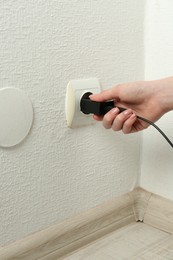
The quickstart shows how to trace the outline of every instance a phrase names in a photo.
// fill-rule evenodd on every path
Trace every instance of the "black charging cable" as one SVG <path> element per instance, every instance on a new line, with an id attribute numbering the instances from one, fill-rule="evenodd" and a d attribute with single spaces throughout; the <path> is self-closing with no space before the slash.
<path id="1" fill-rule="evenodd" d="M 89 96 L 93 93 L 90 92 L 86 92 L 82 97 L 80 103 L 80 110 L 85 114 L 94 114 L 99 116 L 103 116 L 113 108 L 115 107 L 114 102 L 113 100 L 109 101 L 102 102 L 98 102 L 90 100 Z M 170 140 L 165 134 L 156 124 L 151 121 L 147 119 L 137 115 L 137 118 L 147 123 L 152 126 L 159 131 L 159 132 L 166 140 L 170 145 L 173 149 L 173 144 Z M 117 107 L 120 111 L 120 113 L 126 110 L 126 108 L 118 107 Z"/>

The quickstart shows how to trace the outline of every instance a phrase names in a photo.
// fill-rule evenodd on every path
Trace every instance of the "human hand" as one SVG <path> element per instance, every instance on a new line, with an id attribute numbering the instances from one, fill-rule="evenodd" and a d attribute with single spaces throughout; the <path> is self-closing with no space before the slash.
<path id="1" fill-rule="evenodd" d="M 137 115 L 144 117 L 151 121 L 155 122 L 166 112 L 172 109 L 168 104 L 168 100 L 171 96 L 173 104 L 173 77 L 167 79 L 152 81 L 142 81 L 130 83 L 122 84 L 112 88 L 104 91 L 99 94 L 91 95 L 90 98 L 91 100 L 100 102 L 114 99 L 116 107 L 123 107 L 128 109 L 121 113 L 118 108 L 114 108 L 102 117 L 94 115 L 94 119 L 99 121 L 103 120 L 103 124 L 106 129 L 112 128 L 115 132 L 121 130 L 126 134 L 136 132 L 144 129 L 148 127 L 148 123 L 144 122 L 137 118 Z"/>

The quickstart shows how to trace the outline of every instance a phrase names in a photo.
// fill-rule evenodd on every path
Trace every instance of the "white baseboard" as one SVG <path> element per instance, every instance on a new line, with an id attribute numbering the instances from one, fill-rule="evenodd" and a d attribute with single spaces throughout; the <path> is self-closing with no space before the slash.
<path id="1" fill-rule="evenodd" d="M 37 259 L 48 260 L 58 259 L 63 256 L 105 235 L 119 228 L 129 224 L 135 221 L 141 221 L 160 229 L 173 234 L 173 201 L 166 199 L 137 187 L 136 190 L 107 202 L 64 222 L 50 227 L 45 230 L 29 236 L 21 240 L 1 248 L 0 251 L 0 259 L 7 260 L 13 259 L 20 260 L 33 260 Z"/>

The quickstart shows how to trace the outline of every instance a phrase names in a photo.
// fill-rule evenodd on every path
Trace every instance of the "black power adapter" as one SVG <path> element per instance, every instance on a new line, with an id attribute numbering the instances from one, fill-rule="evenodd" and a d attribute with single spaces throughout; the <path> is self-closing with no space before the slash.
<path id="1" fill-rule="evenodd" d="M 115 104 L 114 100 L 107 101 L 103 102 L 98 102 L 90 100 L 89 96 L 93 94 L 90 92 L 86 92 L 82 97 L 80 103 L 80 110 L 85 114 L 94 114 L 99 116 L 103 116 L 113 108 L 116 107 Z M 166 140 L 171 146 L 173 149 L 173 144 L 170 140 L 158 126 L 151 121 L 147 119 L 137 115 L 137 118 L 151 125 L 160 132 L 160 133 Z M 126 108 L 118 107 L 120 113 L 126 110 Z"/>
<path id="2" fill-rule="evenodd" d="M 108 112 L 113 108 L 115 107 L 114 100 L 107 101 L 103 102 L 98 102 L 90 100 L 89 96 L 93 94 L 90 92 L 86 92 L 82 97 L 80 103 L 80 107 L 81 111 L 85 114 L 94 114 L 99 116 L 103 116 L 104 115 Z M 118 107 L 120 111 L 121 112 L 122 112 L 127 109 L 120 107 Z"/>

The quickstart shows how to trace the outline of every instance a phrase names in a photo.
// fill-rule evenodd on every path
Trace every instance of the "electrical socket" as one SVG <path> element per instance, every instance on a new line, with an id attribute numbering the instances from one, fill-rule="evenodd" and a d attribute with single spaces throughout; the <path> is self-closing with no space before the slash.
<path id="1" fill-rule="evenodd" d="M 94 123 L 95 122 L 91 115 L 87 115 L 80 111 L 80 102 L 82 97 L 86 92 L 90 92 L 94 94 L 100 92 L 100 84 L 98 79 L 96 78 L 89 78 L 87 79 L 80 79 L 72 80 L 68 83 L 66 93 L 66 106 L 65 111 L 66 109 L 66 116 L 67 126 L 72 128 L 89 125 Z"/>

